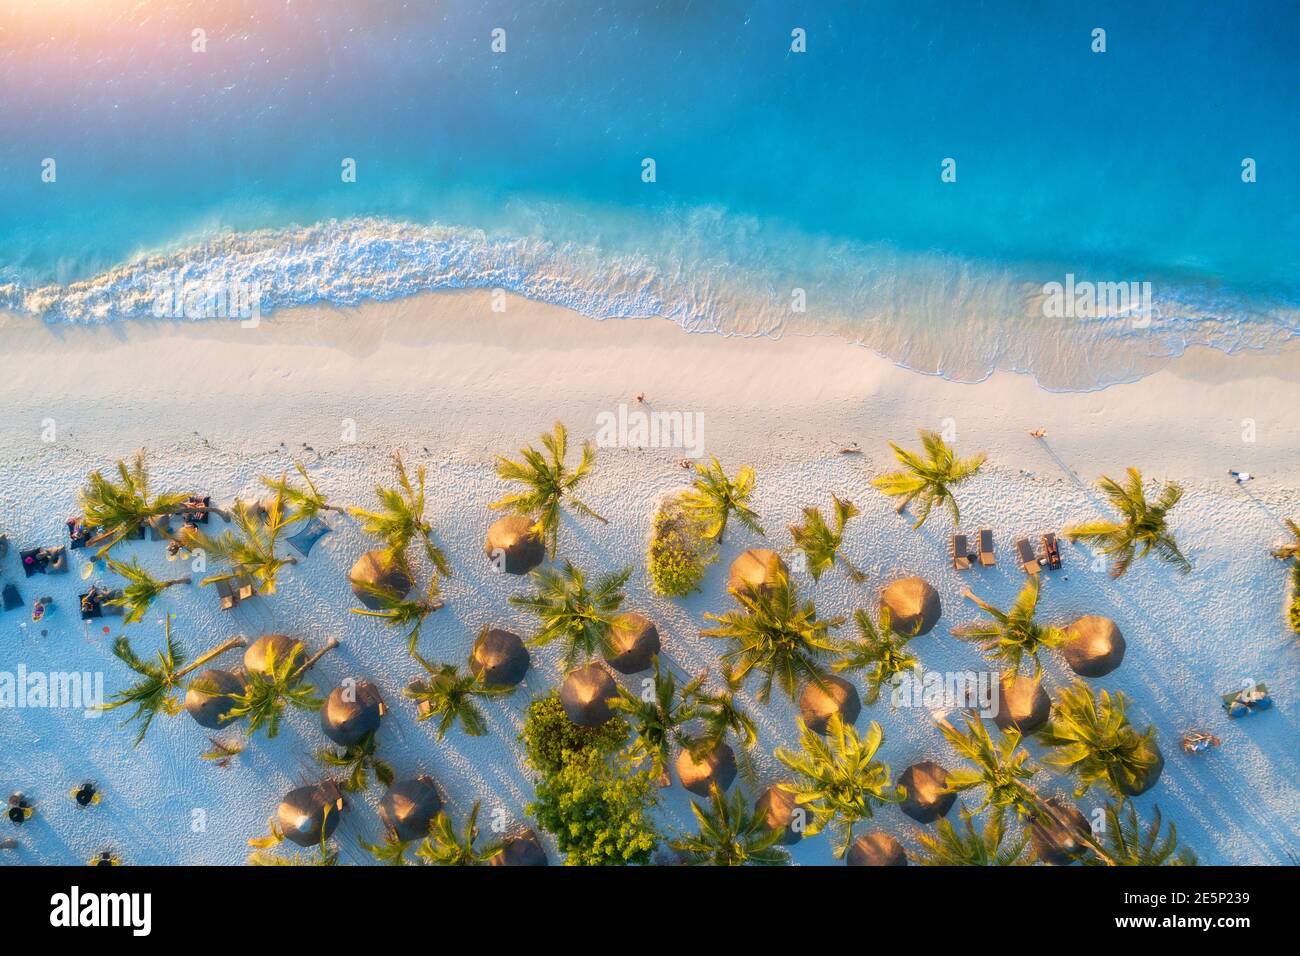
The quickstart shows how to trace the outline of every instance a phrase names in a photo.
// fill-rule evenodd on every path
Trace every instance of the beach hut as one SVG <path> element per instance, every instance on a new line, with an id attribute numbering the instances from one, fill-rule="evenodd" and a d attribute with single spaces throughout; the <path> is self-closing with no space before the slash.
<path id="1" fill-rule="evenodd" d="M 489 526 L 485 542 L 485 553 L 498 569 L 510 574 L 523 575 L 537 567 L 545 560 L 545 547 L 542 537 L 535 529 L 533 520 L 523 515 L 506 515 Z"/>
<path id="2" fill-rule="evenodd" d="M 381 821 L 394 832 L 399 839 L 406 841 L 421 839 L 428 834 L 429 825 L 442 807 L 442 801 L 432 777 L 425 775 L 414 778 L 396 782 L 379 802 L 378 813 Z"/>
<path id="3" fill-rule="evenodd" d="M 855 722 L 862 710 L 859 695 L 853 683 L 837 676 L 825 675 L 821 684 L 811 681 L 803 687 L 799 701 L 800 718 L 808 728 L 821 735 L 826 735 L 830 718 L 837 713 L 844 723 L 850 725 Z"/>
<path id="4" fill-rule="evenodd" d="M 778 554 L 773 550 L 761 548 L 747 550 L 738 556 L 731 564 L 728 577 L 727 590 L 734 595 L 749 591 L 769 592 L 777 577 L 788 575 L 788 569 Z"/>
<path id="5" fill-rule="evenodd" d="M 345 804 L 341 793 L 334 783 L 327 781 L 322 783 L 295 788 L 286 795 L 277 808 L 277 822 L 286 839 L 302 847 L 315 847 L 332 835 L 339 823 Z"/>
<path id="6" fill-rule="evenodd" d="M 559 696 L 567 716 L 573 724 L 583 727 L 593 727 L 603 725 L 614 714 L 608 702 L 619 694 L 612 676 L 598 663 L 594 661 L 573 671 L 567 676 L 560 689 Z"/>
<path id="7" fill-rule="evenodd" d="M 525 829 L 517 833 L 507 836 L 500 850 L 488 860 L 488 866 L 548 866 L 547 856 L 535 832 L 531 829 Z"/>
<path id="8" fill-rule="evenodd" d="M 494 628 L 484 628 L 474 642 L 469 659 L 469 668 L 489 686 L 515 686 L 523 680 L 530 666 L 530 655 L 521 638 L 512 632 Z"/>
<path id="9" fill-rule="evenodd" d="M 276 664 L 281 665 L 291 656 L 300 663 L 305 654 L 305 649 L 301 642 L 284 634 L 269 634 L 260 637 L 246 648 L 243 660 L 245 672 L 269 675 L 268 653 L 273 647 Z"/>
<path id="10" fill-rule="evenodd" d="M 380 589 L 395 594 L 399 598 L 407 597 L 415 584 L 396 556 L 387 550 L 372 550 L 362 555 L 354 564 L 349 573 L 353 594 L 362 605 L 374 611 L 382 608 L 382 602 L 367 587 Z"/>
<path id="11" fill-rule="evenodd" d="M 186 693 L 184 704 L 186 710 L 199 726 L 209 729 L 218 729 L 226 725 L 225 716 L 235 705 L 230 695 L 243 693 L 247 686 L 240 672 L 217 669 L 209 669 L 200 673 L 191 683 Z"/>
<path id="12" fill-rule="evenodd" d="M 1029 827 L 1030 841 L 1038 858 L 1046 864 L 1058 866 L 1071 864 L 1087 852 L 1086 844 L 1080 839 L 1081 835 L 1085 837 L 1090 835 L 1090 828 L 1087 818 L 1073 805 L 1057 797 L 1049 797 L 1044 801 L 1057 811 L 1056 815 L 1043 814 L 1032 821 Z M 1065 822 L 1056 820 L 1057 815 L 1063 817 Z"/>
<path id="13" fill-rule="evenodd" d="M 611 625 L 610 640 L 614 653 L 605 655 L 610 666 L 622 674 L 633 674 L 647 670 L 652 666 L 654 656 L 660 652 L 660 638 L 656 627 L 649 619 L 637 612 L 627 612 L 616 617 Z"/>
<path id="14" fill-rule="evenodd" d="M 366 735 L 377 730 L 386 711 L 386 707 L 377 687 L 367 680 L 354 682 L 348 681 L 332 690 L 328 696 L 320 713 L 320 722 L 322 730 L 329 739 L 341 746 L 347 747 L 360 743 Z"/>
<path id="15" fill-rule="evenodd" d="M 803 835 L 803 818 L 805 811 L 796 807 L 793 795 L 783 790 L 778 786 L 772 785 L 755 802 L 755 814 L 765 820 L 769 829 L 782 831 L 776 844 L 786 846 L 793 845 L 799 842 Z"/>
<path id="16" fill-rule="evenodd" d="M 1126 641 L 1114 621 L 1108 618 L 1096 615 L 1086 615 L 1073 622 L 1066 630 L 1066 640 L 1061 649 L 1067 663 L 1073 671 L 1083 677 L 1094 678 L 1107 675 L 1119 667 L 1126 651 Z"/>
<path id="17" fill-rule="evenodd" d="M 1014 727 L 1024 734 L 1028 734 L 1044 724 L 1050 716 L 1051 702 L 1050 697 L 1041 685 L 1041 679 L 1007 671 L 1002 675 L 999 685 L 999 697 L 998 706 L 993 718 L 998 727 L 1004 730 Z"/>
<path id="18" fill-rule="evenodd" d="M 857 837 L 848 849 L 845 859 L 846 866 L 906 866 L 908 862 L 904 849 L 897 839 L 885 832 L 875 831 Z"/>
<path id="19" fill-rule="evenodd" d="M 922 761 L 906 768 L 896 782 L 905 789 L 905 796 L 900 806 L 903 812 L 920 823 L 931 823 L 948 813 L 955 801 L 956 794 L 945 790 L 949 773 L 934 761 Z"/>
<path id="20" fill-rule="evenodd" d="M 941 618 L 941 604 L 939 595 L 933 586 L 920 577 L 906 577 L 891 582 L 881 591 L 880 608 L 890 610 L 893 629 L 901 635 L 917 636 L 928 633 Z"/>
<path id="21" fill-rule="evenodd" d="M 737 765 L 734 752 L 730 746 L 720 741 L 713 750 L 704 754 L 697 760 L 688 749 L 683 749 L 676 761 L 676 768 L 681 785 L 691 793 L 701 796 L 709 796 L 711 784 L 716 784 L 721 791 L 726 791 L 734 781 L 737 771 Z"/>

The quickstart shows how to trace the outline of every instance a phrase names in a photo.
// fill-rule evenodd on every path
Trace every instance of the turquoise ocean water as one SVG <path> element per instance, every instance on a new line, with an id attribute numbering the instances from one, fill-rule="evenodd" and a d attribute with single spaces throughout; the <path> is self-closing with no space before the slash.
<path id="1" fill-rule="evenodd" d="M 149 315 L 158 281 L 257 281 L 265 310 L 314 301 L 350 304 L 444 288 L 505 288 L 602 318 L 662 316 L 692 330 L 732 334 L 839 334 L 910 367 L 970 381 L 999 368 L 1030 372 L 1049 388 L 1092 388 L 1141 376 L 1189 345 L 1276 349 L 1300 334 L 1300 54 L 1300 5 L 1293 2 L 942 2 L 784 3 L 447 0 L 342 2 L 54 0 L 0 3 L 0 306 L 74 323 Z M 1045 317 L 1041 289 L 1069 274 L 1088 282 L 1151 282 L 1149 322 L 1122 315 Z M 341 181 L 342 159 L 356 160 L 356 183 Z M 956 183 L 940 180 L 944 159 L 956 160 Z M 1092 52 L 1094 28 L 1106 30 L 1106 53 Z M 1243 159 L 1255 160 L 1257 182 L 1242 182 Z M 790 50 L 795 28 L 806 32 L 806 53 Z M 645 158 L 654 158 L 656 182 L 642 181 Z M 55 160 L 55 182 L 41 180 L 45 159 Z M 491 50 L 496 28 L 504 30 L 505 52 Z M 193 50 L 194 29 L 204 30 L 206 50 Z"/>

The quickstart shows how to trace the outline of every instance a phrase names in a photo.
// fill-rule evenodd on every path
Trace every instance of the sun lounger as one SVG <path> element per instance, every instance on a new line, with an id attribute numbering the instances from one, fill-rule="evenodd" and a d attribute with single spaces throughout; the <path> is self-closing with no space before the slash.
<path id="1" fill-rule="evenodd" d="M 20 552 L 20 560 L 26 577 L 30 578 L 37 573 L 45 573 L 47 561 L 40 548 L 24 550 Z"/>
<path id="2" fill-rule="evenodd" d="M 1028 575 L 1037 575 L 1041 569 L 1041 562 L 1034 552 L 1032 546 L 1027 538 L 1023 538 L 1016 541 L 1015 545 L 1022 567 Z"/>
<path id="3" fill-rule="evenodd" d="M 986 567 L 991 567 L 996 565 L 996 558 L 994 553 L 993 540 L 993 534 L 991 529 L 982 529 L 979 533 L 979 545 L 977 555 L 981 566 Z"/>
<path id="4" fill-rule="evenodd" d="M 66 524 L 70 540 L 70 547 L 74 550 L 82 549 L 93 535 L 91 529 L 86 528 L 79 517 L 67 519 Z"/>
<path id="5" fill-rule="evenodd" d="M 301 529 L 286 538 L 287 543 L 305 557 L 307 557 L 318 540 L 333 530 L 323 520 L 317 517 L 312 517 L 306 521 Z"/>
<path id="6" fill-rule="evenodd" d="M 2 601 L 4 611 L 9 611 L 23 606 L 24 602 L 22 596 L 14 584 L 5 584 L 0 592 L 0 601 Z"/>
<path id="7" fill-rule="evenodd" d="M 47 564 L 45 569 L 47 574 L 64 574 L 68 573 L 68 563 L 66 553 L 66 549 L 61 546 L 46 549 Z"/>
<path id="8" fill-rule="evenodd" d="M 110 616 L 123 616 L 125 613 L 125 608 L 120 605 L 107 604 L 108 601 L 121 598 L 123 593 L 121 590 L 113 590 L 113 591 L 103 594 L 101 604 L 102 614 Z"/>
<path id="9" fill-rule="evenodd" d="M 962 571 L 970 569 L 972 565 L 972 558 L 968 548 L 967 536 L 963 534 L 953 534 L 951 538 L 951 543 L 953 566 L 955 570 Z"/>
<path id="10" fill-rule="evenodd" d="M 103 617 L 102 602 L 106 596 L 103 592 L 94 589 L 79 596 L 80 617 L 84 621 Z"/>
<path id="11" fill-rule="evenodd" d="M 240 601 L 248 600 L 256 596 L 255 584 L 252 578 L 245 574 L 240 574 L 233 582 L 235 593 Z"/>
<path id="12" fill-rule="evenodd" d="M 222 579 L 215 582 L 215 586 L 220 598 L 220 606 L 222 610 L 232 610 L 238 603 L 238 598 L 235 593 L 230 581 Z"/>
<path id="13" fill-rule="evenodd" d="M 170 516 L 162 515 L 152 519 L 148 522 L 149 528 L 149 538 L 153 541 L 169 540 L 171 524 Z"/>
<path id="14" fill-rule="evenodd" d="M 1041 541 L 1043 552 L 1043 562 L 1049 570 L 1058 570 L 1063 566 L 1058 541 L 1054 533 L 1049 532 L 1042 535 Z"/>
<path id="15" fill-rule="evenodd" d="M 211 497 L 195 495 L 191 497 L 186 504 L 191 507 L 197 506 L 196 510 L 189 511 L 183 510 L 180 515 L 183 521 L 200 524 L 207 524 L 211 513 L 207 510 L 210 505 Z"/>

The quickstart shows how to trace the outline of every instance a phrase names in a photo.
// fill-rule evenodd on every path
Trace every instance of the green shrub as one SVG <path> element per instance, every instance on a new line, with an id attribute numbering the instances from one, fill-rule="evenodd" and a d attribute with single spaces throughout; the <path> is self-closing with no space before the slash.
<path id="1" fill-rule="evenodd" d="M 569 752 L 558 772 L 546 776 L 536 785 L 536 801 L 526 809 L 542 828 L 555 836 L 559 849 L 566 855 L 565 864 L 577 866 L 644 864 L 649 862 L 659 839 L 650 814 L 657 801 L 657 787 L 649 771 L 632 771 L 627 761 L 602 754 L 595 748 Z"/>
<path id="2" fill-rule="evenodd" d="M 653 591 L 666 597 L 683 597 L 697 590 L 706 569 L 717 557 L 717 545 L 704 537 L 704 525 L 683 511 L 679 496 L 673 496 L 664 501 L 655 515 L 647 557 L 647 563 Z"/>
<path id="3" fill-rule="evenodd" d="M 556 691 L 535 699 L 529 705 L 520 741 L 524 744 L 528 765 L 545 776 L 557 773 L 563 768 L 568 755 L 591 750 L 605 757 L 620 749 L 626 742 L 630 733 L 628 724 L 621 717 L 615 717 L 596 728 L 579 727 L 571 722 L 565 712 Z"/>

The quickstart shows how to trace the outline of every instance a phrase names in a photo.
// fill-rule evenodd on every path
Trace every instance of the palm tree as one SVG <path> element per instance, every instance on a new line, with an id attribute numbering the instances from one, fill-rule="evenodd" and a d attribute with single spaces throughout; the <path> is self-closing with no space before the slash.
<path id="1" fill-rule="evenodd" d="M 952 633 L 959 638 L 979 641 L 986 654 L 1005 663 L 1012 670 L 1018 672 L 1025 656 L 1034 661 L 1034 675 L 1039 674 L 1043 668 L 1038 654 L 1043 650 L 1059 647 L 1067 639 L 1064 630 L 1056 626 L 1039 624 L 1034 618 L 1041 587 L 1039 578 L 1035 576 L 1028 580 L 1009 611 L 1004 612 L 982 600 L 968 590 L 963 593 L 985 612 L 993 620 L 962 625 L 953 629 Z"/>
<path id="2" fill-rule="evenodd" d="M 934 833 L 918 830 L 915 837 L 922 847 L 918 862 L 927 866 L 1014 866 L 1029 865 L 1023 858 L 1028 839 L 1027 833 L 1007 838 L 1004 813 L 991 812 L 981 832 L 976 830 L 971 812 L 962 807 L 960 814 L 963 828 L 959 831 L 947 818 L 939 819 Z"/>
<path id="3" fill-rule="evenodd" d="M 696 474 L 692 486 L 681 494 L 679 499 L 684 513 L 700 527 L 703 538 L 721 543 L 730 517 L 734 516 L 746 529 L 761 535 L 765 534 L 754 511 L 747 505 L 755 484 L 755 472 L 751 466 L 742 466 L 734 479 L 729 479 L 716 456 L 712 456 L 710 465 L 694 465 Z"/>
<path id="4" fill-rule="evenodd" d="M 1104 476 L 1099 479 L 1098 486 L 1121 516 L 1121 521 L 1102 520 L 1086 522 L 1064 529 L 1063 534 L 1071 541 L 1095 541 L 1100 547 L 1101 553 L 1112 557 L 1111 577 L 1117 578 L 1123 575 L 1134 560 L 1154 551 L 1158 557 L 1177 566 L 1182 573 L 1191 572 L 1191 565 L 1181 552 L 1167 525 L 1167 514 L 1181 499 L 1184 490 L 1175 482 L 1164 486 L 1153 505 L 1146 499 L 1141 472 L 1129 467 L 1124 485 Z"/>
<path id="5" fill-rule="evenodd" d="M 106 711 L 133 704 L 136 709 L 129 719 L 142 721 L 135 742 L 136 746 L 143 740 L 155 717 L 160 713 L 173 716 L 180 712 L 181 704 L 178 693 L 185 677 L 218 656 L 236 647 L 244 646 L 246 642 L 242 637 L 232 638 L 202 654 L 192 663 L 187 664 L 172 638 L 171 615 L 165 619 L 164 647 L 157 654 L 156 662 L 146 662 L 137 657 L 126 636 L 120 636 L 113 642 L 112 653 L 143 678 L 125 690 L 117 693 L 102 709 Z"/>
<path id="6" fill-rule="evenodd" d="M 1280 560 L 1292 562 L 1291 574 L 1292 582 L 1292 592 L 1288 615 L 1290 628 L 1296 633 L 1300 635 L 1300 527 L 1294 520 L 1286 519 L 1285 523 L 1293 538 L 1290 543 L 1274 548 L 1271 552 L 1274 557 Z"/>
<path id="7" fill-rule="evenodd" d="M 707 673 L 701 674 L 679 690 L 673 673 L 662 670 L 659 655 L 653 658 L 654 674 L 652 687 L 646 687 L 640 697 L 619 686 L 619 696 L 610 700 L 610 707 L 626 714 L 635 736 L 628 750 L 629 756 L 639 763 L 647 759 L 651 761 L 650 772 L 667 786 L 667 770 L 672 744 L 687 747 L 691 741 L 681 729 L 698 715 L 697 695 Z"/>
<path id="8" fill-rule="evenodd" d="M 1105 825 L 1103 833 L 1108 853 L 1115 866 L 1194 866 L 1197 862 L 1195 853 L 1188 849 L 1179 849 L 1176 825 L 1171 821 L 1163 841 L 1160 837 L 1162 819 L 1159 807 L 1153 807 L 1153 819 L 1144 833 L 1135 807 L 1129 800 L 1123 799 L 1117 804 L 1109 801 L 1104 810 Z M 1087 865 L 1099 865 L 1099 861 L 1087 859 Z"/>
<path id="9" fill-rule="evenodd" d="M 1048 722 L 1038 733 L 1040 741 L 1054 751 L 1044 758 L 1048 764 L 1077 774 L 1079 783 L 1074 795 L 1079 798 L 1095 783 L 1103 783 L 1117 796 L 1136 791 L 1146 783 L 1160 759 L 1155 742 L 1155 728 L 1150 726 L 1144 734 L 1138 734 L 1125 715 L 1127 700 L 1121 692 L 1113 698 L 1103 689 L 1095 700 L 1091 688 L 1080 680 L 1072 687 L 1062 688 Z"/>
<path id="10" fill-rule="evenodd" d="M 1300 561 L 1292 567 L 1292 596 L 1289 611 L 1289 621 L 1291 629 L 1296 633 L 1300 635 Z"/>
<path id="11" fill-rule="evenodd" d="M 542 623 L 540 629 L 529 643 L 535 646 L 542 646 L 562 639 L 567 645 L 564 658 L 566 668 L 588 659 L 598 651 L 615 654 L 611 637 L 613 620 L 624 599 L 623 588 L 632 572 L 630 568 L 602 576 L 590 590 L 583 572 L 566 560 L 561 569 L 544 567 L 534 570 L 531 575 L 538 592 L 532 595 L 511 595 L 510 603 L 534 613 Z"/>
<path id="12" fill-rule="evenodd" d="M 378 782 L 386 786 L 391 786 L 394 780 L 394 774 L 390 765 L 377 755 L 377 741 L 375 732 L 371 731 L 355 744 L 338 751 L 327 748 L 319 752 L 318 757 L 323 764 L 345 770 L 346 776 L 341 786 L 344 791 L 359 792 L 366 790 L 368 782 L 368 772 L 373 771 Z"/>
<path id="13" fill-rule="evenodd" d="M 837 562 L 843 566 L 850 579 L 859 584 L 865 580 L 865 575 L 850 562 L 841 552 L 844 531 L 847 521 L 861 513 L 852 502 L 832 495 L 834 524 L 833 530 L 816 507 L 804 507 L 805 522 L 801 525 L 790 525 L 789 529 L 796 545 L 806 557 L 808 568 L 816 582 L 822 574 Z"/>
<path id="14" fill-rule="evenodd" d="M 79 492 L 84 526 L 98 530 L 88 544 L 101 545 L 96 557 L 103 557 L 119 542 L 142 527 L 149 519 L 174 514 L 187 504 L 189 496 L 182 493 L 166 492 L 154 495 L 150 491 L 148 473 L 145 464 L 145 451 L 139 450 L 129 465 L 121 459 L 117 463 L 118 481 L 114 481 L 97 470 L 90 473 L 85 487 Z"/>
<path id="15" fill-rule="evenodd" d="M 377 862 L 385 865 L 398 866 L 409 865 L 405 855 L 411 841 L 402 840 L 392 828 L 386 828 L 384 842 L 380 844 L 370 843 L 359 837 L 359 845 L 371 854 Z"/>
<path id="16" fill-rule="evenodd" d="M 233 520 L 237 531 L 228 530 L 214 539 L 200 531 L 193 532 L 194 545 L 225 561 L 230 566 L 226 571 L 205 578 L 199 583 L 204 586 L 222 581 L 232 581 L 246 576 L 255 579 L 260 593 L 270 595 L 276 592 L 279 574 L 284 567 L 298 563 L 295 557 L 276 555 L 276 547 L 280 534 L 287 523 L 284 519 L 282 496 L 277 495 L 261 515 L 257 506 L 243 501 L 236 503 L 233 513 Z"/>
<path id="17" fill-rule="evenodd" d="M 362 608 L 351 608 L 351 613 L 385 620 L 392 627 L 402 629 L 410 628 L 407 638 L 408 652 L 413 655 L 424 621 L 428 615 L 444 607 L 440 596 L 440 585 L 437 577 L 432 577 L 423 598 L 411 599 L 390 589 L 363 582 L 355 582 L 354 586 L 359 587 L 373 597 L 380 606 L 376 609 Z"/>
<path id="18" fill-rule="evenodd" d="M 848 644 L 844 657 L 832 666 L 836 672 L 865 670 L 867 682 L 865 701 L 869 706 L 876 703 L 884 686 L 894 682 L 900 674 L 916 670 L 919 666 L 919 659 L 906 650 L 911 637 L 899 634 L 892 628 L 892 614 L 886 606 L 879 611 L 879 624 L 873 623 L 868 612 L 863 609 L 856 610 L 853 619 L 861 637 L 858 641 Z"/>
<path id="19" fill-rule="evenodd" d="M 853 841 L 853 828 L 860 821 L 871 818 L 880 805 L 901 802 L 905 795 L 904 787 L 890 784 L 890 767 L 874 758 L 883 740 L 883 732 L 879 724 L 872 721 L 864 738 L 835 714 L 829 720 L 825 739 L 800 721 L 801 753 L 778 747 L 775 752 L 777 759 L 797 774 L 797 781 L 778 785 L 793 796 L 796 804 L 809 809 L 812 816 L 804 832 L 811 837 L 830 825 L 834 828 L 833 845 L 836 858 L 843 857 Z"/>
<path id="20" fill-rule="evenodd" d="M 890 441 L 895 457 L 904 466 L 902 470 L 880 476 L 872 480 L 872 484 L 888 496 L 900 499 L 896 510 L 901 511 L 915 500 L 921 500 L 921 509 L 913 528 L 921 528 L 936 504 L 946 505 L 951 513 L 954 525 L 958 525 L 960 520 L 959 509 L 950 489 L 976 475 L 986 460 L 986 455 L 982 452 L 970 458 L 959 459 L 938 433 L 922 429 L 919 433 L 926 457 L 907 451 Z"/>
<path id="21" fill-rule="evenodd" d="M 415 482 L 411 481 L 400 454 L 396 452 L 393 457 L 398 478 L 398 488 L 376 486 L 376 494 L 380 501 L 380 509 L 375 511 L 353 507 L 348 511 L 360 520 L 363 531 L 382 540 L 388 551 L 405 566 L 408 546 L 418 538 L 424 546 L 426 557 L 442 576 L 451 576 L 450 566 L 443 552 L 435 545 L 432 535 L 432 526 L 424 517 L 426 502 L 426 471 L 424 466 L 418 467 Z"/>
<path id="22" fill-rule="evenodd" d="M 246 842 L 256 849 L 245 859 L 248 866 L 335 866 L 338 861 L 338 851 L 329 848 L 325 824 L 321 826 L 322 836 L 316 848 L 318 854 L 314 857 L 296 851 L 288 856 L 274 854 L 269 852 L 271 848 L 281 845 L 285 840 L 285 835 L 274 816 L 268 820 L 268 832 L 266 836 L 251 838 Z M 333 808 L 327 805 L 324 809 L 324 819 L 326 822 Z"/>
<path id="23" fill-rule="evenodd" d="M 766 816 L 756 812 L 740 788 L 728 799 L 715 784 L 711 784 L 709 807 L 704 809 L 695 801 L 689 802 L 699 828 L 697 834 L 670 841 L 670 848 L 685 855 L 689 864 L 723 866 L 759 865 L 763 866 L 787 864 L 790 860 L 789 853 L 775 845 L 783 831 L 768 826 Z"/>
<path id="24" fill-rule="evenodd" d="M 303 481 L 303 486 L 299 487 L 288 480 L 283 473 L 279 479 L 272 479 L 265 476 L 260 477 L 263 484 L 276 493 L 290 509 L 286 524 L 316 518 L 325 512 L 343 513 L 346 509 L 328 504 L 328 498 L 321 494 L 300 461 L 294 460 L 294 466 Z"/>
<path id="25" fill-rule="evenodd" d="M 742 758 L 746 757 L 756 744 L 758 738 L 756 725 L 747 712 L 736 703 L 735 694 L 740 690 L 740 681 L 730 671 L 724 671 L 724 690 L 714 693 L 703 689 L 702 682 L 707 676 L 707 670 L 700 678 L 701 685 L 693 693 L 697 716 L 700 721 L 700 731 L 693 736 L 692 749 L 704 753 L 711 752 L 729 737 L 736 741 Z"/>
<path id="26" fill-rule="evenodd" d="M 338 645 L 338 641 L 332 637 L 321 650 L 301 664 L 296 664 L 303 650 L 301 643 L 297 643 L 283 659 L 279 659 L 273 644 L 267 648 L 265 670 L 253 670 L 248 673 L 246 688 L 243 693 L 230 695 L 234 705 L 223 718 L 230 722 L 247 716 L 249 736 L 265 726 L 268 739 L 277 736 L 281 717 L 287 705 L 304 711 L 318 711 L 323 704 L 312 686 L 304 682 L 305 673 L 323 656 Z"/>
<path id="27" fill-rule="evenodd" d="M 777 683 L 793 700 L 798 685 L 805 681 L 821 683 L 825 673 L 823 659 L 827 654 L 840 652 L 841 646 L 829 633 L 840 626 L 844 619 L 819 620 L 813 601 L 799 599 L 787 574 L 778 574 L 768 590 L 748 589 L 735 593 L 741 608 L 721 615 L 705 614 L 718 626 L 701 632 L 703 636 L 731 640 L 734 647 L 723 655 L 724 664 L 739 682 L 756 669 L 764 676 L 756 697 L 762 702 L 769 700 L 773 682 Z"/>
<path id="28" fill-rule="evenodd" d="M 446 866 L 469 866 L 485 864 L 502 846 L 498 841 L 485 848 L 474 848 L 479 834 L 477 820 L 480 807 L 479 801 L 475 801 L 463 832 L 457 835 L 446 811 L 440 811 L 431 823 L 429 834 L 416 850 L 416 856 L 428 864 Z"/>
<path id="29" fill-rule="evenodd" d="M 129 581 L 120 596 L 105 600 L 104 605 L 124 607 L 123 624 L 137 623 L 142 620 L 151 605 L 167 588 L 181 584 L 189 584 L 193 580 L 188 576 L 172 579 L 159 579 L 154 577 L 139 564 L 138 559 L 133 557 L 129 565 L 106 557 L 106 563 L 110 570 Z"/>
<path id="30" fill-rule="evenodd" d="M 590 473 L 596 457 L 591 441 L 584 442 L 578 467 L 570 472 L 567 465 L 567 429 L 557 420 L 552 434 L 543 434 L 540 439 L 550 459 L 530 445 L 520 450 L 522 461 L 516 462 L 501 456 L 497 457 L 496 468 L 499 479 L 523 485 L 523 490 L 508 494 L 488 506 L 492 509 L 506 509 L 525 516 L 535 518 L 535 529 L 548 543 L 549 554 L 553 560 L 556 555 L 561 503 L 566 504 L 575 511 L 607 524 L 607 520 L 576 497 L 575 489 Z"/>
<path id="31" fill-rule="evenodd" d="M 422 721 L 440 717 L 437 733 L 439 741 L 459 721 L 467 735 L 477 737 L 487 734 L 487 725 L 473 699 L 505 696 L 513 693 L 515 687 L 486 685 L 479 675 L 451 664 L 433 665 L 412 650 L 411 655 L 429 675 L 427 679 L 415 679 L 403 691 L 405 697 L 419 702 L 418 720 Z"/>

